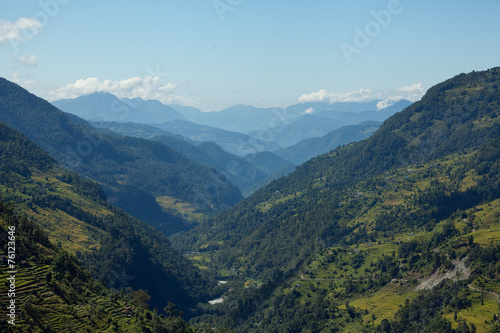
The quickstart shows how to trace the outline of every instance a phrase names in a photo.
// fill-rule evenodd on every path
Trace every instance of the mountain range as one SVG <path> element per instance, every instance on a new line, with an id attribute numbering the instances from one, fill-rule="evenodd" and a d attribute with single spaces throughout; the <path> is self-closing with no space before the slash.
<path id="1" fill-rule="evenodd" d="M 335 103 L 331 105 L 328 103 L 309 103 L 301 104 L 287 108 L 284 111 L 291 115 L 287 121 L 279 126 L 266 130 L 259 130 L 248 133 L 254 137 L 266 137 L 266 133 L 273 138 L 271 141 L 275 142 L 283 147 L 287 148 L 309 138 L 314 138 L 321 137 L 335 130 L 345 126 L 356 125 L 368 121 L 383 121 L 411 104 L 411 102 L 404 100 L 400 100 L 394 104 L 378 111 L 374 106 L 368 110 L 358 111 L 363 108 L 375 105 L 377 101 L 370 103 L 359 103 L 355 102 L 347 103 Z M 297 110 L 308 110 L 308 112 L 299 113 L 300 117 L 292 116 L 297 114 Z M 346 109 L 351 111 L 341 111 Z"/>
<path id="2" fill-rule="evenodd" d="M 378 129 L 381 124 L 380 122 L 367 121 L 357 125 L 350 125 L 342 127 L 320 137 L 305 139 L 289 147 L 274 151 L 274 153 L 286 160 L 290 161 L 297 165 L 300 165 L 313 158 L 335 149 L 339 146 L 362 140 L 369 137 Z"/>
<path id="3" fill-rule="evenodd" d="M 155 100 L 146 101 L 140 98 L 129 99 L 127 98 L 120 99 L 110 93 L 100 92 L 81 96 L 74 99 L 64 99 L 53 102 L 52 104 L 61 110 L 73 114 L 90 121 L 123 121 L 143 123 L 159 123 L 171 120 L 180 119 L 185 119 L 182 115 L 174 109 Z"/>
<path id="4" fill-rule="evenodd" d="M 349 125 L 356 125 L 365 121 L 382 121 L 411 104 L 408 100 L 401 100 L 390 106 L 380 110 L 376 107 L 380 101 L 363 102 L 323 103 L 302 103 L 283 108 L 260 108 L 244 105 L 235 105 L 220 111 L 203 112 L 195 108 L 178 105 L 165 105 L 155 100 L 145 101 L 139 98 L 133 99 L 120 99 L 108 93 L 95 93 L 74 98 L 52 102 L 56 107 L 90 121 L 98 122 L 109 121 L 147 124 L 156 126 L 165 131 L 180 135 L 196 141 L 213 141 L 229 152 L 240 156 L 263 151 L 271 151 L 290 146 L 308 138 L 320 137 L 338 128 Z"/>
<path id="5" fill-rule="evenodd" d="M 258 139 L 242 133 L 229 131 L 222 129 L 209 126 L 196 124 L 192 122 L 181 120 L 167 121 L 155 126 L 167 132 L 183 136 L 192 140 L 200 142 L 209 141 L 213 141 L 230 153 L 235 155 L 242 156 L 258 152 L 267 151 L 272 151 L 281 148 L 281 146 L 275 142 Z"/>
<path id="6" fill-rule="evenodd" d="M 342 147 L 304 163 L 293 173 L 270 184 L 236 206 L 176 239 L 174 245 L 184 251 L 194 251 L 208 262 L 215 276 L 230 276 L 235 282 L 226 293 L 227 300 L 219 307 L 219 311 L 227 311 L 226 324 L 240 331 L 358 331 L 363 330 L 404 332 L 413 327 L 443 331 L 475 329 L 477 324 L 488 330 L 495 324 L 484 300 L 479 300 L 477 291 L 493 293 L 487 304 L 494 304 L 498 289 L 498 264 L 493 261 L 487 277 L 483 269 L 488 260 L 484 253 L 498 254 L 499 179 L 498 154 L 500 102 L 499 97 L 500 67 L 486 71 L 459 75 L 430 89 L 422 99 L 391 117 L 368 139 Z M 480 323 L 468 321 L 467 312 L 473 309 L 484 321 Z M 431 300 L 449 299 L 450 291 L 461 304 L 440 301 L 439 305 L 430 305 Z M 257 287 L 246 292 L 243 282 Z M 430 290 L 425 294 L 418 294 L 418 290 Z M 452 325 L 453 312 L 458 319 Z M 448 283 L 442 276 L 450 276 Z M 435 310 L 425 313 L 430 306 Z"/>
<path id="7" fill-rule="evenodd" d="M 173 197 L 192 204 L 208 214 L 212 214 L 218 210 L 230 207 L 243 199 L 240 191 L 223 176 L 213 169 L 196 163 L 174 150 L 160 143 L 139 138 L 125 137 L 99 131 L 82 119 L 67 115 L 50 104 L 4 79 L 0 79 L 0 121 L 25 134 L 63 165 L 103 184 L 109 198 L 114 204 L 160 228 L 168 234 L 188 228 L 183 220 L 164 212 L 154 199 L 162 196 Z"/>
<path id="8" fill-rule="evenodd" d="M 214 143 L 201 143 L 167 133 L 159 127 L 117 122 L 91 123 L 63 112 L 11 82 L 0 80 L 0 125 L 0 237 L 6 239 L 10 225 L 15 224 L 19 234 L 19 287 L 20 327 L 26 331 L 63 331 L 65 320 L 75 329 L 108 331 L 333 332 L 493 332 L 499 331 L 500 264 L 500 67 L 484 71 L 460 74 L 431 88 L 419 102 L 394 106 L 383 123 L 363 122 L 339 128 L 322 137 L 300 142 L 292 150 L 256 151 L 243 156 L 230 155 Z M 220 168 L 235 160 L 242 178 L 250 182 L 250 173 L 261 174 L 262 187 L 245 199 Z M 119 209 L 120 197 L 140 215 L 145 213 L 136 202 L 143 200 L 156 204 L 164 215 L 151 226 Z M 301 117 L 329 118 L 310 105 L 305 115 L 302 105 L 290 109 Z M 339 112 L 371 113 L 364 108 L 378 104 L 372 102 L 362 105 L 344 104 Z M 204 211 L 205 218 L 192 225 L 173 208 L 182 206 L 187 217 Z M 305 162 L 294 168 L 283 157 Z M 174 111 L 187 110 L 193 118 L 198 111 L 180 106 Z M 148 305 L 163 309 L 162 315 L 147 310 Z M 186 322 L 170 302 L 174 302 L 185 314 Z M 9 301 L 4 295 L 0 300 L 3 309 Z M 4 261 L 8 251 L 2 247 L 0 255 Z M 77 153 L 67 159 L 68 147 Z M 0 271 L 2 278 L 7 276 L 5 264 Z M 326 149 L 330 150 L 316 157 L 308 157 Z M 159 232 L 165 220 L 170 227 Z M 37 284 L 29 275 L 43 278 Z M 190 122 L 184 118 L 166 122 Z M 7 294 L 3 283 L 1 295 Z M 265 179 L 272 173 L 281 175 Z"/>
<path id="9" fill-rule="evenodd" d="M 197 163 L 209 166 L 217 170 L 226 176 L 231 182 L 237 186 L 243 194 L 248 195 L 255 185 L 265 180 L 279 171 L 285 166 L 293 167 L 290 163 L 269 152 L 279 163 L 273 163 L 265 164 L 255 161 L 249 156 L 243 157 L 229 153 L 212 141 L 197 142 L 162 130 L 158 127 L 148 125 L 133 123 L 105 122 L 92 122 L 91 124 L 95 127 L 108 130 L 126 136 L 131 136 L 154 140 L 178 151 Z"/>

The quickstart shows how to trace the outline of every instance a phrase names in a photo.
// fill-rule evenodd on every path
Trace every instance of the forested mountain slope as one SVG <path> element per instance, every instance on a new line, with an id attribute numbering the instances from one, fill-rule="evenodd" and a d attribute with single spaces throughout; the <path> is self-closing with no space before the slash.
<path id="1" fill-rule="evenodd" d="M 478 148 L 486 142 L 497 137 L 499 133 L 500 98 L 499 94 L 500 68 L 488 71 L 460 75 L 431 88 L 421 100 L 388 119 L 374 135 L 368 139 L 339 149 L 310 161 L 299 167 L 292 175 L 276 181 L 228 211 L 221 213 L 212 223 L 190 233 L 195 237 L 203 233 L 203 239 L 212 244 L 221 239 L 229 250 L 228 257 L 238 256 L 232 247 L 236 245 L 240 255 L 257 256 L 258 250 L 265 248 L 264 243 L 267 239 L 275 244 L 283 239 L 282 235 L 287 234 L 281 259 L 267 255 L 259 256 L 264 262 L 259 265 L 250 259 L 248 265 L 255 265 L 259 276 L 264 270 L 256 267 L 273 266 L 272 270 L 282 267 L 294 266 L 300 251 L 312 246 L 312 240 L 323 242 L 330 238 L 341 239 L 343 234 L 349 234 L 353 230 L 337 225 L 338 196 L 343 187 L 396 168 L 419 164 L 450 154 Z M 259 235 L 263 239 L 245 245 L 244 239 L 257 239 Z M 287 237 L 299 237 L 304 239 L 291 242 Z M 218 253 L 225 256 L 223 245 Z"/>
<path id="2" fill-rule="evenodd" d="M 62 332 L 81 331 L 86 332 L 101 331 L 141 332 L 162 329 L 178 332 L 189 332 L 189 327 L 178 315 L 167 318 L 160 316 L 155 312 L 146 310 L 148 306 L 143 291 L 135 291 L 128 295 L 118 293 L 110 290 L 100 283 L 95 281 L 74 256 L 52 244 L 44 232 L 34 223 L 25 217 L 18 216 L 11 205 L 4 203 L 0 198 L 0 238 L 3 244 L 13 241 L 14 255 L 11 260 L 7 249 L 1 248 L 2 264 L 0 271 L 1 280 L 10 282 L 0 285 L 0 301 L 1 309 L 0 331 L 5 332 Z M 16 279 L 8 281 L 13 275 Z"/>
<path id="3" fill-rule="evenodd" d="M 487 275 L 482 267 L 490 260 L 496 263 L 498 235 L 498 200 L 500 196 L 499 144 L 500 136 L 500 67 L 485 71 L 459 75 L 430 89 L 422 99 L 388 119 L 375 134 L 366 140 L 343 147 L 305 163 L 289 176 L 274 182 L 207 223 L 177 239 L 174 245 L 204 254 L 213 274 L 233 280 L 233 292 L 227 292 L 228 301 L 219 308 L 231 315 L 222 316 L 227 323 L 241 331 L 274 331 L 279 329 L 292 331 L 369 330 L 404 331 L 418 322 L 418 327 L 451 332 L 455 329 L 464 332 L 480 324 L 482 331 L 494 323 L 491 317 L 479 323 L 462 314 L 465 324 L 459 328 L 461 321 L 449 322 L 448 311 L 456 311 L 458 317 L 478 301 L 472 289 L 462 285 L 440 285 L 430 293 L 438 299 L 445 299 L 454 288 L 464 291 L 456 295 L 460 305 L 443 302 L 423 322 L 413 318 L 405 319 L 405 313 L 425 308 L 429 298 L 417 296 L 418 303 L 406 302 L 393 295 L 396 290 L 412 299 L 418 280 L 465 265 L 451 277 L 468 280 L 475 289 L 483 280 L 494 293 L 499 291 L 498 266 L 493 265 Z M 390 299 L 403 307 L 394 319 L 398 306 L 382 314 L 378 307 L 366 305 L 381 301 L 385 291 Z M 390 279 L 416 280 L 398 290 Z M 244 281 L 259 285 L 258 289 L 237 291 Z M 338 303 L 360 299 L 356 307 Z M 492 312 L 474 307 L 475 315 Z M 482 259 L 472 262 L 466 260 L 473 256 Z M 471 222 L 476 215 L 481 217 L 477 223 Z M 364 293 L 372 297 L 361 302 Z"/>
<path id="4" fill-rule="evenodd" d="M 81 119 L 77 122 L 47 102 L 31 94 L 19 86 L 4 79 L 0 79 L 0 121 L 23 133 L 51 154 L 59 163 L 72 169 L 105 185 L 108 195 L 114 198 L 114 204 L 135 214 L 154 225 L 159 227 L 161 223 L 168 225 L 167 232 L 173 232 L 185 228 L 179 220 L 164 214 L 152 197 L 168 196 L 180 199 L 191 203 L 207 213 L 212 213 L 230 207 L 242 199 L 240 191 L 224 177 L 212 169 L 195 163 L 176 151 L 159 143 L 137 138 L 114 136 L 100 132 Z M 141 210 L 134 202 L 152 206 L 149 214 L 141 215 Z"/>
<path id="5" fill-rule="evenodd" d="M 116 208 L 107 203 L 104 193 L 98 184 L 82 178 L 77 174 L 61 168 L 50 156 L 22 134 L 0 123 L 0 195 L 14 207 L 15 211 L 21 213 L 41 227 L 47 234 L 50 241 L 78 257 L 95 278 L 101 281 L 110 288 L 120 289 L 129 287 L 135 290 L 146 289 L 151 296 L 151 305 L 161 310 L 171 301 L 186 311 L 195 306 L 197 302 L 206 300 L 209 296 L 210 282 L 189 261 L 172 249 L 166 236 L 154 228 Z"/>

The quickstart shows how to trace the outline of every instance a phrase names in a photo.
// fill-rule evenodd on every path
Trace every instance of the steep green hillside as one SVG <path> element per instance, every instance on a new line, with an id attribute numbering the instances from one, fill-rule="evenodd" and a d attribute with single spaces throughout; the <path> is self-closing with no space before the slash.
<path id="1" fill-rule="evenodd" d="M 395 332 L 408 331 L 397 327 L 408 324 L 399 322 L 406 310 L 399 310 L 403 306 L 429 308 L 425 297 L 430 299 L 442 297 L 433 313 L 423 312 L 414 324 L 430 325 L 432 321 L 442 326 L 436 331 L 445 331 L 441 316 L 450 322 L 450 326 L 458 328 L 463 320 L 485 333 L 495 324 L 492 319 L 498 312 L 500 267 L 498 261 L 500 254 L 500 204 L 499 191 L 488 184 L 490 180 L 499 183 L 498 169 L 478 174 L 485 165 L 498 164 L 500 155 L 486 146 L 484 150 L 461 155 L 455 154 L 412 169 L 402 168 L 358 184 L 349 191 L 341 203 L 352 216 L 339 216 L 339 222 L 354 223 L 355 231 L 339 242 L 321 247 L 292 273 L 276 276 L 272 290 L 266 289 L 266 283 L 262 288 L 228 293 L 224 309 L 233 309 L 229 321 L 255 311 L 257 315 L 246 318 L 245 329 L 258 325 L 261 331 L 266 332 L 286 328 L 292 331 L 307 328 L 316 331 L 327 328 L 336 328 L 351 332 L 374 329 L 380 325 L 392 325 Z M 444 278 L 459 280 L 456 284 L 444 282 Z M 234 289 L 241 288 L 242 282 L 236 279 Z M 425 303 L 406 303 L 407 299 Z M 476 169 L 467 169 L 476 164 Z M 419 321 L 425 317 L 424 324 Z"/>
<path id="2" fill-rule="evenodd" d="M 146 299 L 140 299 L 143 291 L 133 292 L 129 296 L 111 291 L 92 279 L 91 275 L 83 268 L 75 257 L 53 245 L 42 230 L 25 217 L 17 217 L 11 206 L 0 200 L 0 238 L 5 247 L 0 248 L 2 263 L 0 270 L 0 302 L 1 308 L 0 331 L 5 332 L 135 332 L 157 331 L 161 327 L 167 332 L 190 332 L 189 326 L 177 315 L 166 318 L 144 308 Z"/>
<path id="3" fill-rule="evenodd" d="M 144 211 L 129 205 L 135 201 L 129 197 L 131 193 L 136 192 L 135 199 L 139 204 L 148 198 L 141 193 L 146 192 L 150 194 L 150 205 L 157 205 L 151 197 L 172 196 L 191 203 L 207 213 L 213 213 L 221 209 L 230 207 L 242 199 L 240 191 L 224 177 L 212 169 L 195 163 L 176 151 L 156 142 L 137 138 L 121 137 L 102 133 L 93 128 L 86 122 L 73 116 L 69 117 L 45 101 L 31 94 L 19 86 L 4 79 L 0 79 L 0 121 L 23 133 L 51 154 L 59 163 L 106 185 L 110 197 L 114 197 L 114 204 L 130 212 Z M 138 216 L 158 227 L 160 223 L 171 224 L 171 232 L 181 230 L 185 227 L 179 220 L 165 214 L 157 207 L 157 214 Z"/>
<path id="4" fill-rule="evenodd" d="M 479 253 L 483 263 L 494 262 L 498 234 L 497 201 L 500 196 L 499 154 L 500 134 L 500 67 L 487 71 L 462 74 L 431 88 L 421 101 L 388 119 L 374 135 L 363 141 L 343 147 L 305 163 L 290 176 L 276 181 L 207 223 L 177 239 L 175 245 L 197 253 L 216 276 L 233 281 L 227 300 L 218 308 L 227 314 L 220 319 L 241 331 L 306 331 L 315 332 L 335 330 L 360 331 L 362 327 L 397 332 L 411 326 L 440 331 L 451 331 L 452 327 L 465 331 L 465 326 L 449 322 L 449 311 L 466 321 L 484 331 L 493 324 L 492 302 L 482 299 L 489 309 L 477 308 L 477 289 L 483 294 L 498 289 L 498 270 L 496 265 L 486 272 L 467 259 Z M 419 282 L 392 287 L 393 279 L 408 281 L 428 278 L 439 272 L 452 271 L 453 266 L 460 268 L 454 277 L 466 279 L 472 288 L 459 284 L 445 284 L 430 292 L 431 296 L 415 296 L 417 301 L 405 303 L 406 297 L 413 298 L 412 294 Z M 464 291 L 458 293 L 456 303 L 443 302 L 434 306 L 435 312 L 425 314 L 425 319 L 411 318 L 405 322 L 405 313 L 425 308 L 431 298 L 445 299 L 454 289 Z M 471 222 L 479 211 L 485 211 L 487 206 L 492 208 L 480 223 Z M 485 316 L 483 321 L 474 321 L 463 311 Z M 390 305 L 382 310 L 371 304 L 385 300 Z M 344 304 L 358 299 L 360 303 L 356 307 Z M 245 281 L 258 288 L 242 288 Z M 486 287 L 478 287 L 481 280 Z M 488 294 L 492 301 L 495 294 Z"/>
<path id="5" fill-rule="evenodd" d="M 197 238 L 200 234 L 210 244 L 222 241 L 230 250 L 227 256 L 234 259 L 226 261 L 241 265 L 235 256 L 256 256 L 259 260 L 248 260 L 259 275 L 263 274 L 264 267 L 274 270 L 286 267 L 295 267 L 301 251 L 313 248 L 316 241 L 325 242 L 330 239 L 337 240 L 352 232 L 352 226 L 338 224 L 338 215 L 347 209 L 338 206 L 347 186 L 399 167 L 404 167 L 421 163 L 456 152 L 462 152 L 467 149 L 477 149 L 484 143 L 498 136 L 500 108 L 498 94 L 499 68 L 492 71 L 460 75 L 430 89 L 423 99 L 387 120 L 373 136 L 361 142 L 341 148 L 312 160 L 299 167 L 291 176 L 278 180 L 238 205 L 234 209 L 221 213 L 213 222 L 192 233 Z M 282 241 L 284 246 L 277 256 L 259 255 L 259 250 Z M 227 255 L 222 247 L 218 253 L 223 257 Z"/>
<path id="6" fill-rule="evenodd" d="M 151 296 L 151 305 L 160 309 L 164 308 L 170 300 L 184 310 L 194 307 L 196 303 L 208 299 L 211 284 L 194 266 L 172 249 L 168 240 L 162 233 L 107 203 L 102 189 L 95 183 L 85 179 L 58 166 L 52 158 L 23 135 L 0 123 L 0 195 L 7 201 L 11 202 L 16 211 L 26 215 L 29 219 L 34 221 L 46 232 L 52 242 L 78 257 L 95 278 L 103 282 L 107 287 L 119 289 L 129 287 L 135 290 L 146 289 Z"/>

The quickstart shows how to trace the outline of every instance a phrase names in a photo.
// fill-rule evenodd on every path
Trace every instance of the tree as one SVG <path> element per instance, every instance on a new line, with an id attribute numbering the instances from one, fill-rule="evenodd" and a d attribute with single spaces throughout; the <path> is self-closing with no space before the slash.
<path id="1" fill-rule="evenodd" d="M 142 307 L 146 309 L 149 309 L 149 305 L 148 303 L 151 298 L 151 296 L 145 290 L 141 289 L 138 289 L 140 290 L 130 292 L 130 297 L 138 304 Z"/>

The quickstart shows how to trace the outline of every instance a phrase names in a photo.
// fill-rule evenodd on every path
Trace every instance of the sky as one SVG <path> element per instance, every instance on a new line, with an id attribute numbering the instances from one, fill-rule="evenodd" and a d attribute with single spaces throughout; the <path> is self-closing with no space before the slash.
<path id="1" fill-rule="evenodd" d="M 500 66 L 500 0 L 466 0 L 356 0 L 159 0 L 134 1 L 128 0 L 0 0 L 0 76 L 19 84 L 33 93 L 50 101 L 78 96 L 98 91 L 108 91 L 120 97 L 157 99 L 166 104 L 179 104 L 193 106 L 205 111 L 221 110 L 237 103 L 262 107 L 284 107 L 303 102 L 328 102 L 381 100 L 381 107 L 402 98 L 417 100 L 432 86 L 460 73 Z"/>

